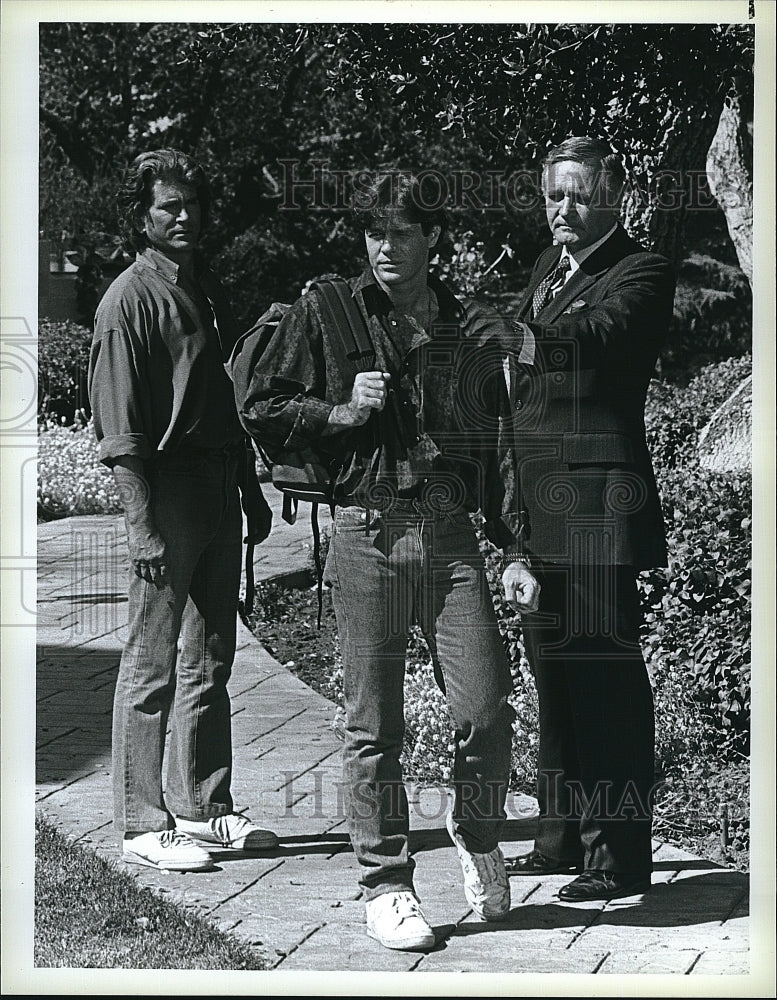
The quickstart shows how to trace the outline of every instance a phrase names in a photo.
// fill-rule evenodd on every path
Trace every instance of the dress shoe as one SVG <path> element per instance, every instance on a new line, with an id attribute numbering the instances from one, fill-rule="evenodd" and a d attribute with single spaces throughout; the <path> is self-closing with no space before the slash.
<path id="1" fill-rule="evenodd" d="M 577 902 L 612 898 L 646 892 L 651 888 L 651 874 L 616 872 L 602 870 L 588 869 L 571 882 L 560 889 L 558 895 L 560 900 L 568 902 Z"/>
<path id="2" fill-rule="evenodd" d="M 559 861 L 547 857 L 535 849 L 526 854 L 518 856 L 514 858 L 506 859 L 505 865 L 508 875 L 534 875 L 573 874 L 580 871 L 582 866 L 579 862 L 567 861 Z"/>

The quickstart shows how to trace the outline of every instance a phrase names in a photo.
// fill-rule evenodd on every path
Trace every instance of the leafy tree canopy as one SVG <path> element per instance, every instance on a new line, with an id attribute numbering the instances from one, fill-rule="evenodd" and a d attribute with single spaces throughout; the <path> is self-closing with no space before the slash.
<path id="1" fill-rule="evenodd" d="M 748 25 L 510 24 L 292 24 L 46 23 L 40 28 L 41 168 L 41 230 L 74 243 L 106 244 L 117 230 L 112 201 L 120 172 L 136 153 L 166 144 L 197 154 L 214 180 L 215 214 L 206 244 L 225 270 L 243 319 L 253 319 L 272 299 L 289 298 L 314 274 L 354 267 L 361 256 L 358 238 L 349 228 L 338 173 L 383 167 L 434 169 L 459 184 L 457 230 L 469 232 L 491 262 L 509 245 L 519 266 L 528 264 L 548 238 L 536 193 L 536 168 L 544 149 L 568 135 L 597 131 L 627 154 L 633 188 L 625 217 L 631 231 L 678 260 L 685 254 L 686 203 L 663 197 L 677 172 L 696 171 L 703 180 L 706 155 L 728 92 L 738 87 L 745 117 L 752 102 L 753 30 Z M 314 207 L 312 180 L 317 163 L 328 168 Z M 505 179 L 526 172 L 512 198 L 504 198 Z M 467 193 L 475 180 L 497 177 L 486 193 Z"/>

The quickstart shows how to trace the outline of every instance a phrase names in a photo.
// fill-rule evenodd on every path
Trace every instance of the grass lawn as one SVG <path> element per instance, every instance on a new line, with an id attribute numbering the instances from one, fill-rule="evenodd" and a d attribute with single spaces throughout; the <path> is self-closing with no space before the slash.
<path id="1" fill-rule="evenodd" d="M 262 970 L 269 967 L 263 956 L 202 918 L 195 916 L 137 885 L 132 876 L 89 851 L 73 844 L 45 819 L 36 816 L 34 963 L 37 968 L 95 968 L 245 970 Z"/>

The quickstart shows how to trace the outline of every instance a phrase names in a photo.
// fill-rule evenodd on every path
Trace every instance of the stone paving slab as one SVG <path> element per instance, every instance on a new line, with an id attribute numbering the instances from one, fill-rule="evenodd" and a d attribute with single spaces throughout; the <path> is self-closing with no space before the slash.
<path id="1" fill-rule="evenodd" d="M 277 972 L 477 973 L 480 984 L 492 973 L 514 974 L 518 996 L 527 975 L 573 973 L 581 983 L 596 975 L 603 991 L 610 976 L 667 974 L 706 983 L 724 975 L 728 984 L 749 973 L 748 876 L 721 868 L 665 843 L 655 842 L 655 887 L 647 896 L 594 904 L 562 904 L 555 894 L 569 877 L 511 878 L 511 914 L 499 925 L 474 919 L 464 898 L 459 863 L 444 827 L 449 790 L 407 783 L 417 886 L 425 910 L 439 937 L 430 954 L 391 952 L 367 937 L 357 867 L 346 831 L 341 744 L 332 728 L 335 707 L 276 662 L 241 624 L 231 683 L 235 761 L 233 790 L 237 807 L 280 834 L 279 849 L 263 857 L 218 856 L 215 872 L 179 874 L 126 865 L 138 882 L 213 920 L 259 949 Z M 75 839 L 115 862 L 120 854 L 111 820 L 110 723 L 112 694 L 125 631 L 127 562 L 122 518 L 73 518 L 39 526 L 37 744 L 37 802 L 42 812 Z M 271 540 L 256 549 L 256 580 L 311 571 L 310 524 L 304 507 L 294 527 L 280 521 L 280 496 L 270 489 L 265 492 L 276 514 Z M 536 826 L 536 801 L 528 796 L 510 796 L 503 847 L 508 857 L 530 850 Z M 321 524 L 326 528 L 328 512 L 321 510 Z"/>
<path id="2" fill-rule="evenodd" d="M 569 974 L 597 974 L 607 957 L 606 952 L 599 955 L 575 955 L 561 950 L 552 952 L 538 952 L 532 947 L 527 948 L 523 941 L 514 941 L 506 937 L 505 931 L 495 930 L 489 926 L 484 930 L 498 942 L 496 947 L 489 950 L 487 960 L 480 935 L 465 937 L 458 932 L 446 942 L 446 949 L 426 955 L 418 967 L 419 972 L 480 973 L 486 968 L 490 973 L 508 973 L 516 975 Z"/>
<path id="3" fill-rule="evenodd" d="M 700 953 L 697 960 L 689 970 L 689 975 L 700 976 L 746 976 L 751 974 L 751 964 L 749 952 L 733 955 L 729 952 L 705 951 Z"/>

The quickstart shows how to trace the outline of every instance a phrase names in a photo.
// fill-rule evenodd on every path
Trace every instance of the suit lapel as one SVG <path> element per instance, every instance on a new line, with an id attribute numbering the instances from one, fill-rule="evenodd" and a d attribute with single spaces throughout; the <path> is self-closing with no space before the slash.
<path id="1" fill-rule="evenodd" d="M 642 249 L 625 233 L 620 224 L 610 238 L 584 261 L 555 297 L 540 311 L 538 318 L 543 322 L 551 322 L 561 315 L 574 299 L 580 296 L 591 286 L 611 269 L 614 264 L 629 254 Z"/>
<path id="2" fill-rule="evenodd" d="M 595 282 L 599 275 L 587 274 L 579 267 L 557 294 L 546 305 L 539 313 L 537 318 L 543 322 L 550 322 L 560 315 L 572 301 Z"/>

